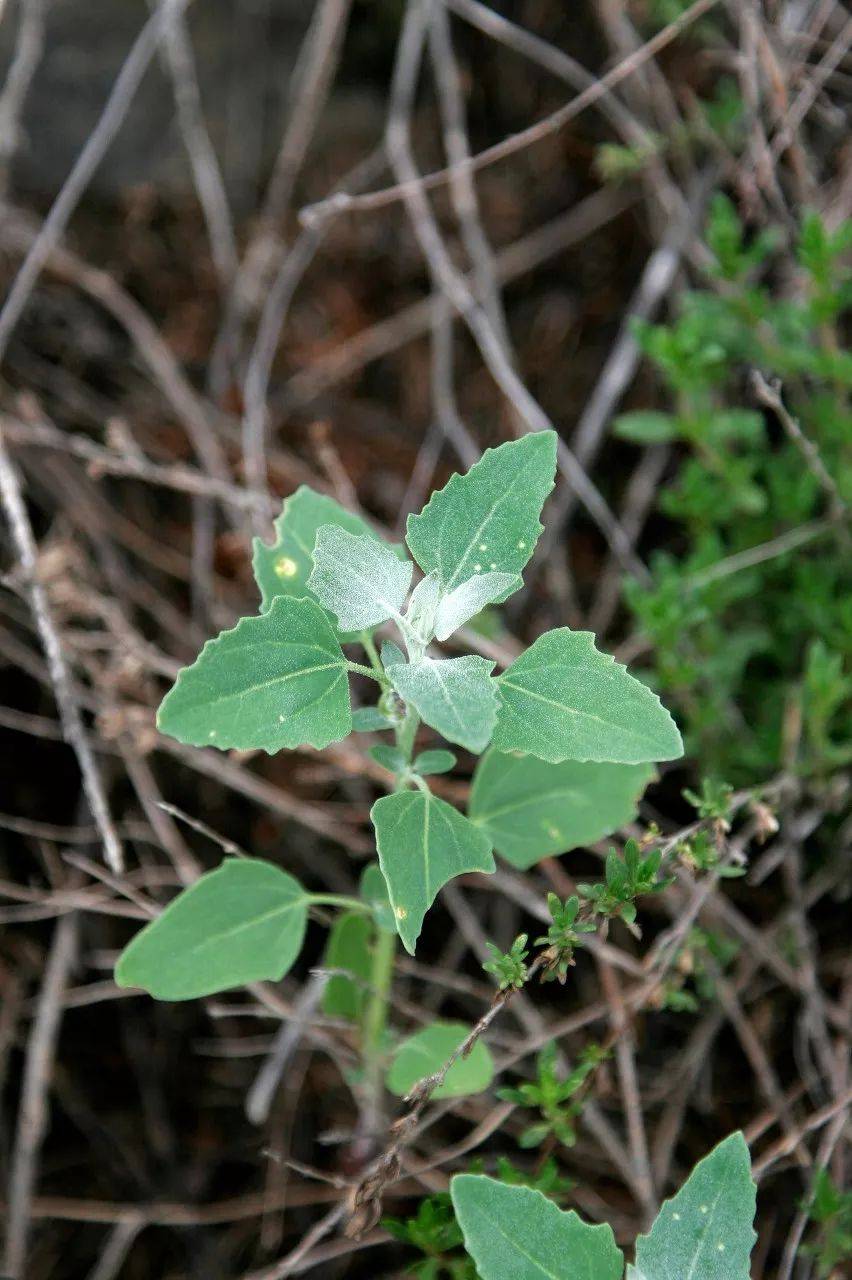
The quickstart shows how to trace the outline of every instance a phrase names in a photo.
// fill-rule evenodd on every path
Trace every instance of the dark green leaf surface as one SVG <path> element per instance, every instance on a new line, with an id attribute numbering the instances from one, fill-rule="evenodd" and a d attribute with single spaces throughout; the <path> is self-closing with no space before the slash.
<path id="1" fill-rule="evenodd" d="M 632 764 L 675 759 L 682 755 L 683 747 L 676 725 L 655 694 L 626 672 L 626 668 L 595 648 L 593 633 L 562 628 L 545 633 L 497 679 L 502 702 L 492 743 L 498 751 L 524 751 L 552 763 L 568 760 Z"/>
<path id="2" fill-rule="evenodd" d="M 304 935 L 309 900 L 301 885 L 289 874 L 264 860 L 227 858 L 218 869 L 207 874 L 183 892 L 124 949 L 116 965 L 115 978 L 120 987 L 141 987 L 157 999 L 172 1001 L 196 998 L 262 979 L 278 980 L 290 969 L 300 951 Z"/>
<path id="3" fill-rule="evenodd" d="M 645 1280 L 747 1280 L 750 1275 L 750 1255 L 757 1237 L 753 1229 L 756 1197 L 748 1148 L 742 1133 L 737 1132 L 726 1139 L 698 1163 L 678 1193 L 664 1204 L 648 1235 L 637 1239 L 636 1266 Z"/>
<path id="4" fill-rule="evenodd" d="M 451 1196 L 468 1252 L 474 1260 L 482 1280 L 621 1280 L 625 1261 L 608 1225 L 589 1226 L 573 1211 L 563 1212 L 540 1192 L 526 1187 L 512 1186 L 482 1175 L 460 1174 L 451 1180 Z"/>
<path id="5" fill-rule="evenodd" d="M 241 619 L 235 628 L 206 643 L 195 664 L 182 670 L 160 707 L 157 720 L 159 730 L 187 744 L 244 749 L 261 749 L 270 753 L 307 744 L 320 748 L 346 737 L 352 728 L 346 660 L 327 615 L 313 600 L 278 597 L 265 614 Z"/>
<path id="6" fill-rule="evenodd" d="M 371 970 L 370 944 L 374 933 L 374 927 L 369 915 L 357 912 L 346 912 L 338 916 L 329 933 L 322 967 L 329 969 L 344 969 L 361 983 L 337 973 L 329 979 L 322 1000 L 322 1011 L 329 1016 L 356 1020 L 360 1015 Z"/>
<path id="7" fill-rule="evenodd" d="M 441 887 L 460 873 L 477 871 L 492 872 L 494 866 L 490 840 L 455 809 L 429 792 L 416 789 L 381 798 L 373 806 L 371 816 L 375 827 L 380 865 L 385 878 L 398 932 L 407 950 L 413 955 L 423 919 Z"/>
<path id="8" fill-rule="evenodd" d="M 655 772 L 650 764 L 628 765 L 566 761 L 553 765 L 530 755 L 504 754 L 492 749 L 481 759 L 474 774 L 468 812 L 469 819 L 489 835 L 497 852 L 518 868 L 525 869 L 545 857 L 590 844 L 624 825 L 635 816 L 637 801 Z"/>

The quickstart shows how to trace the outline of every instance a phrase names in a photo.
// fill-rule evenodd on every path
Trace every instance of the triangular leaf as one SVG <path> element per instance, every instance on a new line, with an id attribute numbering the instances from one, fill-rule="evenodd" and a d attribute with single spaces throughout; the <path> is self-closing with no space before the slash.
<path id="1" fill-rule="evenodd" d="M 495 663 L 478 656 L 466 656 L 452 659 L 437 660 L 426 657 L 417 663 L 392 665 L 386 670 L 396 690 L 405 701 L 412 704 L 424 721 L 450 741 L 475 752 L 481 752 L 489 741 L 495 725 L 499 703 L 494 681 L 489 677 Z"/>
<path id="2" fill-rule="evenodd" d="M 274 522 L 275 539 L 270 545 L 257 538 L 253 540 L 253 572 L 261 594 L 261 611 L 265 612 L 278 595 L 300 598 L 310 595 L 308 579 L 313 568 L 313 550 L 318 529 L 324 525 L 337 525 L 353 534 L 369 536 L 378 540 L 378 536 L 361 517 L 345 509 L 333 499 L 303 485 L 284 501 L 281 513 Z"/>
<path id="3" fill-rule="evenodd" d="M 718 1144 L 711 1153 L 697 1164 L 679 1192 L 663 1205 L 649 1233 L 637 1239 L 636 1264 L 646 1280 L 701 1280 L 748 1280 L 750 1273 L 749 1258 L 757 1237 L 753 1229 L 756 1196 L 748 1148 L 742 1133 L 737 1132 Z"/>
<path id="4" fill-rule="evenodd" d="M 420 1030 L 400 1044 L 393 1057 L 386 1079 L 387 1088 L 397 1096 L 404 1096 L 422 1079 L 437 1072 L 469 1035 L 470 1028 L 461 1023 L 436 1021 Z M 458 1058 L 449 1069 L 443 1082 L 430 1094 L 433 1099 L 460 1097 L 480 1092 L 488 1087 L 495 1073 L 492 1055 L 482 1040 L 476 1040 L 468 1056 Z"/>
<path id="5" fill-rule="evenodd" d="M 466 475 L 454 475 L 443 489 L 435 493 L 421 513 L 407 519 L 407 541 L 413 556 L 425 573 L 437 570 L 445 593 L 480 572 L 496 571 L 513 575 L 517 586 L 508 588 L 502 598 L 521 585 L 518 575 L 529 560 L 542 529 L 538 518 L 544 501 L 553 486 L 556 460 L 556 434 L 545 430 L 488 450 Z"/>
<path id="6" fill-rule="evenodd" d="M 608 1225 L 589 1226 L 573 1211 L 563 1212 L 540 1192 L 526 1187 L 508 1185 L 483 1175 L 460 1174 L 451 1179 L 451 1195 L 457 1218 L 464 1235 L 466 1249 L 473 1259 L 482 1280 L 621 1280 L 625 1261 Z"/>
<path id="7" fill-rule="evenodd" d="M 207 642 L 195 663 L 181 671 L 158 711 L 158 729 L 187 744 L 243 749 L 261 749 L 269 753 L 308 744 L 320 749 L 347 736 L 352 727 L 346 660 L 327 615 L 313 600 L 276 597 L 267 613 L 241 619 L 236 627 Z"/>
<path id="8" fill-rule="evenodd" d="M 353 534 L 334 525 L 319 527 L 313 551 L 314 566 L 308 581 L 309 588 L 324 607 L 334 614 L 342 631 L 348 633 L 368 628 L 399 614 L 407 595 L 414 567 L 409 560 L 401 560 L 390 546 L 370 536 Z"/>
<path id="9" fill-rule="evenodd" d="M 489 839 L 451 806 L 430 793 L 417 789 L 383 797 L 374 804 L 371 815 L 376 831 L 380 865 L 386 881 L 398 932 L 407 950 L 413 954 L 424 916 L 443 885 L 456 876 L 466 872 L 493 872 L 494 863 Z"/>
<path id="10" fill-rule="evenodd" d="M 683 746 L 677 727 L 657 696 L 610 656 L 595 649 L 593 633 L 560 628 L 544 634 L 497 679 L 502 701 L 492 745 L 500 751 L 522 750 L 554 764 L 564 760 L 608 762 L 631 764 L 674 759 L 682 756 Z"/>
<path id="11" fill-rule="evenodd" d="M 527 869 L 542 858 L 592 843 L 622 826 L 635 816 L 637 800 L 654 774 L 653 766 L 567 761 L 553 765 L 529 755 L 504 754 L 492 749 L 481 759 L 474 774 L 468 812 L 470 820 L 489 834 L 496 851 L 520 869 Z"/>
<path id="12" fill-rule="evenodd" d="M 298 957 L 304 936 L 309 899 L 301 885 L 292 876 L 268 862 L 250 858 L 228 859 L 182 892 L 130 942 L 120 956 L 115 969 L 115 980 L 120 987 L 140 987 L 160 1000 L 175 1001 L 205 996 L 261 979 L 280 980 Z"/>
<path id="13" fill-rule="evenodd" d="M 455 588 L 439 602 L 434 621 L 434 634 L 439 641 L 445 640 L 461 626 L 480 612 L 487 605 L 509 593 L 510 588 L 514 591 L 517 580 L 516 575 L 503 573 L 488 572 L 475 575 Z"/>

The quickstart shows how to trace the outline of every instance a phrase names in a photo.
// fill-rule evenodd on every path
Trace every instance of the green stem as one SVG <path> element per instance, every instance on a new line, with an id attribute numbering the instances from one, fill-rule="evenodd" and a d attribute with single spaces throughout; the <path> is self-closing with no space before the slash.
<path id="1" fill-rule="evenodd" d="M 360 636 L 362 646 L 367 654 L 372 668 L 377 675 L 384 678 L 384 673 L 377 648 L 370 632 L 364 629 Z"/>
<path id="2" fill-rule="evenodd" d="M 388 687 L 388 682 L 386 678 L 371 667 L 349 660 L 346 665 L 350 671 L 363 675 L 375 681 L 384 687 Z"/>
<path id="3" fill-rule="evenodd" d="M 359 899 L 337 894 L 308 894 L 310 905 L 324 905 L 341 908 L 341 910 L 354 911 L 366 914 L 371 914 L 372 910 L 369 904 Z"/>
<path id="4" fill-rule="evenodd" d="M 363 1018 L 363 1054 L 368 1095 L 376 1109 L 381 1096 L 382 1054 L 392 979 L 396 945 L 396 935 L 381 929 L 377 929 L 370 975 L 370 992 Z"/>

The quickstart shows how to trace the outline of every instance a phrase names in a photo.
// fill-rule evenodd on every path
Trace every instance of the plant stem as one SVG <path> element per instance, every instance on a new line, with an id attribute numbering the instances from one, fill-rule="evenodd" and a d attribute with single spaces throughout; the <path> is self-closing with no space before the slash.
<path id="1" fill-rule="evenodd" d="M 372 914 L 369 904 L 360 899 L 331 893 L 332 894 L 309 894 L 309 898 L 311 905 L 323 905 L 337 907 L 342 910 L 355 911 L 367 914 Z"/>
<path id="2" fill-rule="evenodd" d="M 383 1043 L 386 1024 L 396 945 L 396 935 L 381 929 L 377 929 L 370 974 L 370 992 L 363 1019 L 363 1054 L 368 1094 L 371 1106 L 378 1110 L 378 1101 L 381 1095 L 381 1076 Z"/>

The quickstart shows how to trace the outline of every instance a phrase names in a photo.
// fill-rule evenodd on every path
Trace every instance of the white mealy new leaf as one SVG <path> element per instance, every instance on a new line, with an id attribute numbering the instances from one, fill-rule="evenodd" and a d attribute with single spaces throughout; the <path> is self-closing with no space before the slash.
<path id="1" fill-rule="evenodd" d="M 436 573 L 430 573 L 417 584 L 411 595 L 404 619 L 406 625 L 404 629 L 410 657 L 414 662 L 420 659 L 427 644 L 434 634 L 435 617 L 440 593 L 440 582 Z"/>
<path id="2" fill-rule="evenodd" d="M 532 554 L 542 529 L 539 517 L 544 500 L 554 485 L 557 437 L 553 431 L 535 432 L 487 451 L 465 475 L 454 475 L 443 489 L 434 493 L 420 514 L 408 517 L 406 539 L 415 559 L 425 573 L 437 570 L 444 590 L 449 592 L 476 573 L 492 571 L 512 574 L 513 583 L 503 597 L 521 585 L 520 574 Z"/>
<path id="3" fill-rule="evenodd" d="M 375 625 L 387 619 L 398 617 L 409 588 L 413 567 L 409 560 L 400 561 L 390 546 L 370 537 L 355 535 L 337 526 L 327 525 L 318 530 L 313 553 L 314 566 L 307 584 L 320 602 L 336 616 L 342 631 L 353 632 Z"/>
<path id="4" fill-rule="evenodd" d="M 748 1147 L 740 1131 L 718 1144 L 694 1169 L 678 1193 L 663 1205 L 649 1233 L 638 1238 L 636 1252 L 637 1267 L 645 1280 L 748 1280 L 750 1273 L 750 1255 L 756 1239 L 753 1224 L 756 1196 Z"/>
<path id="5" fill-rule="evenodd" d="M 505 595 L 519 583 L 517 575 L 495 572 L 488 572 L 475 575 L 454 589 L 439 602 L 434 619 L 434 635 L 442 642 L 489 604 Z"/>
<path id="6" fill-rule="evenodd" d="M 498 701 L 495 684 L 490 674 L 495 664 L 479 656 L 470 655 L 453 659 L 437 660 L 427 657 L 416 663 L 387 666 L 387 673 L 396 690 L 406 703 L 412 704 L 424 721 L 447 739 L 473 752 L 482 752 L 490 739 L 497 719 Z"/>

